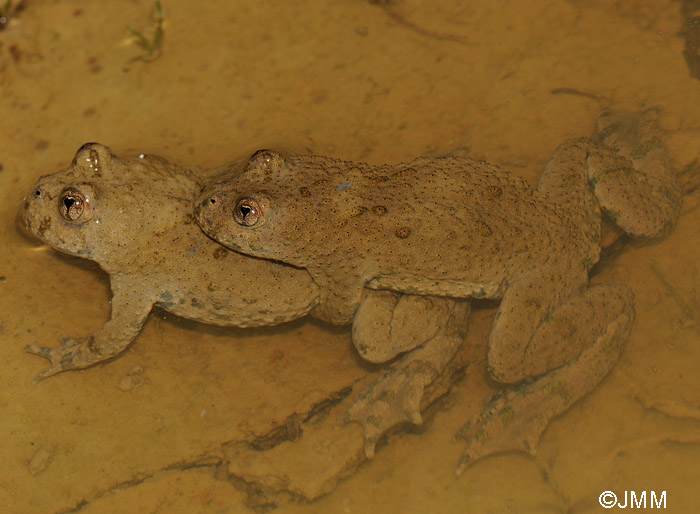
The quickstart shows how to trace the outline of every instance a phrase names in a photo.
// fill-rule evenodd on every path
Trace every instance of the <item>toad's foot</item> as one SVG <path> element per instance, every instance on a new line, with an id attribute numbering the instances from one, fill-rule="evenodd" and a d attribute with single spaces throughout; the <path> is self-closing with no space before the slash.
<path id="1" fill-rule="evenodd" d="M 408 422 L 418 425 L 422 424 L 421 403 L 425 386 L 434 380 L 438 374 L 437 370 L 426 364 L 425 369 L 421 369 L 420 362 L 414 362 L 404 367 L 395 367 L 390 370 L 364 388 L 358 395 L 358 399 L 348 410 L 343 419 L 344 422 L 354 421 L 363 427 L 365 442 L 364 448 L 366 456 L 371 459 L 374 455 L 376 444 L 383 434 L 392 428 L 403 423 Z"/>
<path id="2" fill-rule="evenodd" d="M 374 454 L 376 443 L 389 429 L 406 422 L 422 424 L 421 407 L 425 387 L 432 383 L 443 371 L 463 342 L 467 330 L 470 311 L 470 302 L 433 298 L 430 310 L 419 302 L 410 305 L 423 306 L 414 312 L 414 317 L 429 316 L 438 322 L 439 329 L 428 338 L 421 346 L 407 354 L 392 366 L 388 371 L 365 387 L 358 393 L 356 401 L 348 410 L 343 418 L 343 422 L 353 421 L 361 425 L 364 431 L 366 457 L 371 458 Z M 395 327 L 399 334 L 401 327 Z"/>
<path id="3" fill-rule="evenodd" d="M 540 381 L 495 395 L 484 409 L 477 414 L 458 431 L 456 438 L 467 440 L 467 446 L 457 468 L 457 475 L 461 474 L 471 463 L 486 456 L 511 451 L 523 451 L 533 454 L 541 436 L 550 421 L 558 412 L 547 399 L 547 395 L 564 393 L 556 390 L 557 385 L 553 383 L 545 384 Z"/>
<path id="4" fill-rule="evenodd" d="M 80 339 L 74 339 L 67 336 L 60 337 L 61 346 L 52 348 L 33 345 L 26 345 L 25 351 L 45 358 L 50 361 L 50 367 L 36 376 L 34 384 L 50 376 L 69 370 L 86 368 L 104 359 L 96 354 L 91 350 L 91 337 Z"/>
<path id="5" fill-rule="evenodd" d="M 590 337 L 592 344 L 583 350 L 578 357 L 533 381 L 494 397 L 482 412 L 476 415 L 456 435 L 468 442 L 457 470 L 458 475 L 474 461 L 489 455 L 515 450 L 533 453 L 540 438 L 551 419 L 564 412 L 583 396 L 595 388 L 611 369 L 620 356 L 630 332 L 634 317 L 632 292 L 623 285 L 599 285 L 590 289 L 551 316 L 549 321 L 542 329 L 542 336 L 547 340 L 565 341 L 574 346 L 578 346 Z M 574 332 L 570 332 L 562 321 L 567 319 Z M 568 310 L 578 313 L 579 317 L 571 319 Z M 587 313 L 587 305 L 594 310 Z M 574 341 L 578 337 L 582 339 L 578 342 Z"/>

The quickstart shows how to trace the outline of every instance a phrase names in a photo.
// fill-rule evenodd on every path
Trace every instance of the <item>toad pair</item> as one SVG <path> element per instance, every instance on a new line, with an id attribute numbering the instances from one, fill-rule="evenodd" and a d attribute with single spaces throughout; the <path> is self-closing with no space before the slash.
<path id="1" fill-rule="evenodd" d="M 571 140 L 558 147 L 534 190 L 523 181 L 486 163 L 461 158 L 419 159 L 395 166 L 371 166 L 315 156 L 285 155 L 270 151 L 258 151 L 241 170 L 223 168 L 210 171 L 183 169 L 146 155 L 121 161 L 106 148 L 92 143 L 81 148 L 69 170 L 42 178 L 26 199 L 24 222 L 30 230 L 56 249 L 97 261 L 110 275 L 114 297 L 112 319 L 86 340 L 64 339 L 61 348 L 27 348 L 51 360 L 52 366 L 42 376 L 86 366 L 118 354 L 133 340 L 154 303 L 178 315 L 221 325 L 250 326 L 283 322 L 308 313 L 335 324 L 353 323 L 353 340 L 362 357 L 378 363 L 408 352 L 394 364 L 399 371 L 367 389 L 347 415 L 363 424 L 370 454 L 380 433 L 401 420 L 419 422 L 422 388 L 440 373 L 456 352 L 469 316 L 467 298 L 501 299 L 489 340 L 488 364 L 492 376 L 503 383 L 525 383 L 496 398 L 460 432 L 469 441 L 460 466 L 482 456 L 509 449 L 533 449 L 548 422 L 599 383 L 620 355 L 634 319 L 633 295 L 625 285 L 588 285 L 588 273 L 600 254 L 601 209 L 620 227 L 634 236 L 661 236 L 676 223 L 680 206 L 680 191 L 658 133 L 654 109 L 640 113 L 604 113 L 599 119 L 599 140 Z M 193 222 L 191 202 L 207 183 L 213 183 L 193 202 L 196 220 L 207 235 L 236 252 L 229 252 L 203 235 Z"/>

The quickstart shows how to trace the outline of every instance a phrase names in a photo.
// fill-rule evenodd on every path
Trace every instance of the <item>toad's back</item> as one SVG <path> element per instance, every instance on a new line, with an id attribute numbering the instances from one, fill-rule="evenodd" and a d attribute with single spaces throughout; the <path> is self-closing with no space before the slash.
<path id="1" fill-rule="evenodd" d="M 270 236 L 263 228 L 255 231 L 255 244 L 272 252 L 272 257 L 304 267 L 319 266 L 337 278 L 355 276 L 367 280 L 377 277 L 383 287 L 404 291 L 463 296 L 498 296 L 504 280 L 544 265 L 556 267 L 559 260 L 574 257 L 582 260 L 597 258 L 596 250 L 586 247 L 583 236 L 569 217 L 524 181 L 485 163 L 462 158 L 420 159 L 394 167 L 377 167 L 315 156 L 294 156 L 285 159 L 285 178 L 241 185 L 240 190 L 261 185 L 270 202 Z M 256 179 L 257 173 L 247 173 L 242 176 Z"/>

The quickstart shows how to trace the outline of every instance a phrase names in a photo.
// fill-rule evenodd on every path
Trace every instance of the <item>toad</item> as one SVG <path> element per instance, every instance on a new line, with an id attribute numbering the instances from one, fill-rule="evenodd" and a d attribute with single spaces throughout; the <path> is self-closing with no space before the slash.
<path id="1" fill-rule="evenodd" d="M 680 190 L 658 133 L 656 109 L 638 113 L 603 113 L 598 120 L 598 140 L 574 139 L 558 147 L 534 190 L 523 180 L 490 164 L 465 158 L 418 159 L 399 165 L 376 166 L 311 155 L 289 155 L 265 149 L 254 154 L 241 172 L 204 190 L 195 206 L 198 223 L 212 238 L 241 253 L 306 268 L 321 290 L 316 315 L 332 323 L 348 323 L 354 316 L 366 288 L 441 297 L 498 299 L 500 304 L 489 338 L 488 365 L 492 377 L 505 384 L 525 384 L 496 399 L 459 433 L 469 441 L 459 469 L 480 456 L 512 448 L 533 449 L 549 419 L 561 412 L 602 380 L 619 356 L 634 319 L 633 294 L 625 285 L 605 284 L 588 287 L 588 274 L 600 256 L 601 211 L 624 231 L 636 237 L 661 237 L 676 223 L 680 208 Z"/>

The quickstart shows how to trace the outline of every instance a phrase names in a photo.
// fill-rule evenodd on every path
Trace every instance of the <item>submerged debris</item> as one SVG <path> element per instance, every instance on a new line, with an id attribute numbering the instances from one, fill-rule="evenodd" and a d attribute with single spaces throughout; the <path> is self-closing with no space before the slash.
<path id="1" fill-rule="evenodd" d="M 140 32 L 130 27 L 126 27 L 128 31 L 137 38 L 139 46 L 141 46 L 144 52 L 143 56 L 136 58 L 146 61 L 154 60 L 159 56 L 163 38 L 163 28 L 164 12 L 161 4 L 159 0 L 155 0 L 156 12 L 156 18 L 153 36 L 150 40 Z"/>
<path id="2" fill-rule="evenodd" d="M 0 32 L 8 25 L 9 21 L 25 8 L 25 1 L 21 0 L 16 2 L 13 6 L 12 0 L 7 0 L 0 8 Z"/>

